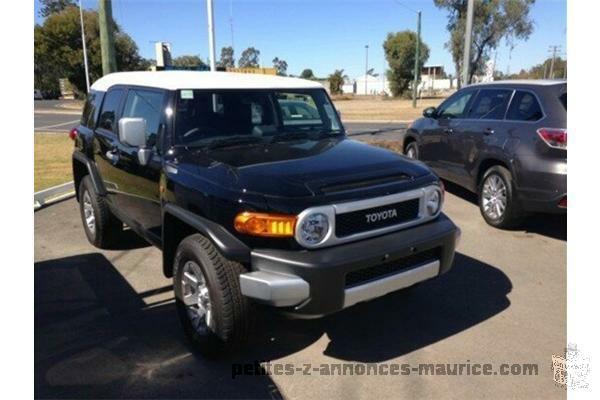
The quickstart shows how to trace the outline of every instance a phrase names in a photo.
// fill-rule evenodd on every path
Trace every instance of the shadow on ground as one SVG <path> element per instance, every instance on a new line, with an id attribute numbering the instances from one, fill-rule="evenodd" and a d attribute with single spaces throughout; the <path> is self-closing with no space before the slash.
<path id="1" fill-rule="evenodd" d="M 567 240 L 567 214 L 549 214 L 535 213 L 526 215 L 519 227 L 513 229 L 516 231 L 523 231 L 537 234 L 564 241 Z M 477 195 L 462 187 L 448 181 L 444 180 L 446 190 L 454 195 L 479 207 Z"/>
<path id="2" fill-rule="evenodd" d="M 232 380 L 232 362 L 252 363 L 256 360 L 272 360 L 300 351 L 326 334 L 330 340 L 324 354 L 343 361 L 377 362 L 393 359 L 463 331 L 501 312 L 510 305 L 507 295 L 512 289 L 511 281 L 499 269 L 461 254 L 456 255 L 454 268 L 444 276 L 403 292 L 395 293 L 319 320 L 290 320 L 272 312 L 259 311 L 258 329 L 246 351 L 233 359 L 214 361 L 205 360 L 191 352 L 179 326 L 173 302 L 149 303 L 151 296 L 170 291 L 169 286 L 138 294 L 103 255 L 94 253 L 35 263 L 35 398 L 277 398 L 282 396 L 269 376 L 239 376 Z"/>

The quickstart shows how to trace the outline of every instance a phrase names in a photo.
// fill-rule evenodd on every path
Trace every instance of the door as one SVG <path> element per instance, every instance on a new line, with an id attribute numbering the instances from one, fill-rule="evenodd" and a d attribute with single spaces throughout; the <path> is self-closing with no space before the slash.
<path id="1" fill-rule="evenodd" d="M 108 194 L 107 198 L 110 205 L 115 205 L 115 197 L 119 187 L 117 169 L 116 165 L 117 161 L 116 157 L 118 144 L 117 134 L 117 123 L 125 89 L 118 88 L 108 90 L 104 97 L 99 115 L 97 124 L 94 131 L 94 158 L 100 175 Z"/>
<path id="2" fill-rule="evenodd" d="M 129 88 L 126 93 L 121 118 L 143 118 L 146 122 L 146 137 L 147 147 L 152 149 L 151 157 L 146 165 L 142 165 L 138 158 L 139 148 L 121 142 L 117 142 L 117 153 L 116 172 L 118 184 L 116 199 L 116 204 L 120 212 L 124 213 L 132 226 L 144 234 L 150 234 L 159 239 L 161 232 L 161 213 L 159 184 L 161 168 L 161 156 L 157 147 L 158 137 L 164 126 L 166 92 L 162 90 L 135 88 Z"/>
<path id="3" fill-rule="evenodd" d="M 509 88 L 481 89 L 471 104 L 469 111 L 462 127 L 454 138 L 457 158 L 454 162 L 454 173 L 456 182 L 464 186 L 470 187 L 473 183 L 477 173 L 476 169 L 479 160 L 491 157 L 501 157 L 507 137 L 504 119 L 509 102 L 513 94 L 513 90 Z"/>
<path id="4" fill-rule="evenodd" d="M 466 89 L 458 92 L 451 96 L 438 107 L 436 118 L 430 120 L 428 126 L 422 130 L 421 136 L 420 151 L 419 158 L 428 164 L 442 177 L 453 181 L 450 167 L 453 160 L 456 159 L 453 137 L 459 132 L 463 120 L 476 91 L 472 89 Z"/>

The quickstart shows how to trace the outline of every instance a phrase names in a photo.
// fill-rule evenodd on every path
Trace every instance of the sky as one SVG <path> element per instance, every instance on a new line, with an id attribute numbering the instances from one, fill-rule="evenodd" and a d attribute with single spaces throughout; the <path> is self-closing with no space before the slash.
<path id="1" fill-rule="evenodd" d="M 444 45 L 448 40 L 447 12 L 436 8 L 431 0 L 214 0 L 217 58 L 221 47 L 234 45 L 236 60 L 245 48 L 252 46 L 260 50 L 260 61 L 263 66 L 270 67 L 275 56 L 288 62 L 288 73 L 298 75 L 305 68 L 311 68 L 317 77 L 325 77 L 336 69 L 343 69 L 351 79 L 364 74 L 366 61 L 365 45 L 368 45 L 368 64 L 379 74 L 386 66 L 382 45 L 388 33 L 409 29 L 416 30 L 416 10 L 422 10 L 422 40 L 430 47 L 430 57 L 426 64 L 443 64 L 447 73 L 455 74 L 451 55 Z M 208 56 L 206 0 L 113 0 L 113 18 L 136 42 L 143 57 L 154 58 L 154 41 L 171 42 L 173 56 L 188 54 L 199 55 L 205 60 Z M 566 0 L 537 0 L 531 12 L 535 28 L 528 41 L 517 42 L 512 52 L 504 44 L 498 48 L 496 69 L 505 73 L 518 71 L 540 63 L 549 56 L 549 45 L 561 46 L 562 56 L 566 58 Z M 84 9 L 97 9 L 97 0 L 82 0 Z M 39 0 L 35 0 L 35 24 L 44 22 L 38 15 Z M 233 38 L 230 22 L 233 21 Z"/>

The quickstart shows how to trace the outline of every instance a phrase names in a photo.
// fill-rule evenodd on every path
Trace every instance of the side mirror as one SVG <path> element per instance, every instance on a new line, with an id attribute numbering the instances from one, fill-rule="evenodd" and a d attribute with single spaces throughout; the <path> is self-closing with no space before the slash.
<path id="1" fill-rule="evenodd" d="M 435 107 L 427 107 L 423 112 L 423 116 L 426 118 L 436 118 L 437 116 L 437 112 Z"/>
<path id="2" fill-rule="evenodd" d="M 123 143 L 130 146 L 139 148 L 137 154 L 139 163 L 144 166 L 148 163 L 151 157 L 152 151 L 151 149 L 146 148 L 147 143 L 146 132 L 146 120 L 143 118 L 121 118 L 118 123 L 119 127 L 119 140 Z"/>
<path id="3" fill-rule="evenodd" d="M 119 133 L 119 140 L 123 143 L 130 146 L 142 148 L 146 146 L 146 120 L 143 118 L 121 118 L 118 123 Z"/>

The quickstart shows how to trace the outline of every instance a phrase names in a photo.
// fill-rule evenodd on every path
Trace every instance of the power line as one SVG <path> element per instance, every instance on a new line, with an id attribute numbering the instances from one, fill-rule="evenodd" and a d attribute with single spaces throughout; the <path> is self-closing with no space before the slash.
<path id="1" fill-rule="evenodd" d="M 415 10 L 403 3 L 398 0 L 394 0 L 394 2 L 403 7 L 414 13 L 419 13 L 419 11 Z"/>

